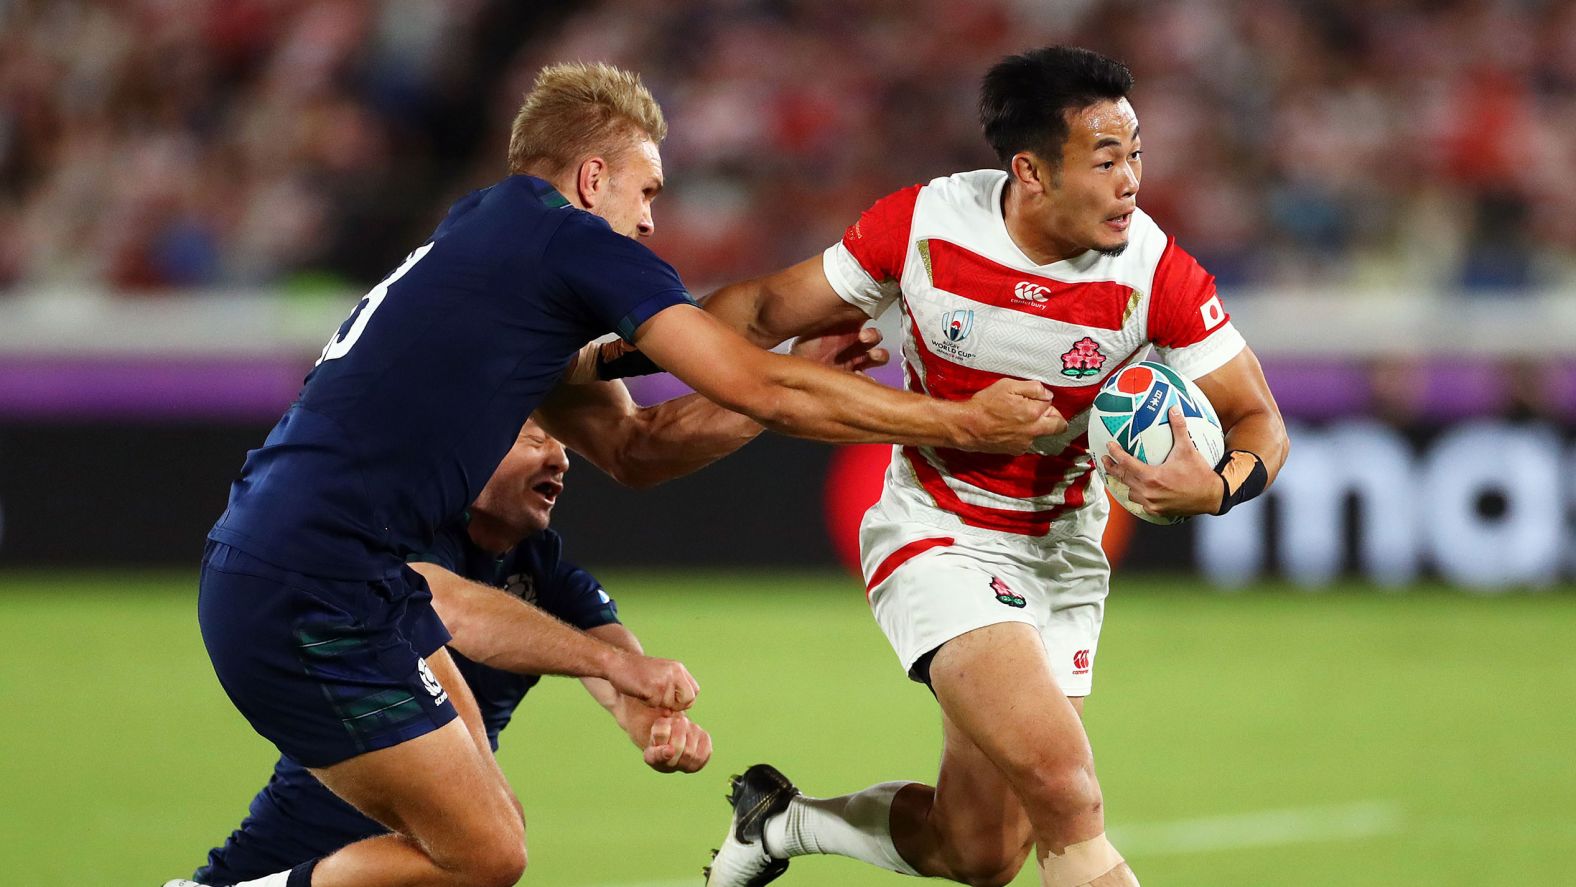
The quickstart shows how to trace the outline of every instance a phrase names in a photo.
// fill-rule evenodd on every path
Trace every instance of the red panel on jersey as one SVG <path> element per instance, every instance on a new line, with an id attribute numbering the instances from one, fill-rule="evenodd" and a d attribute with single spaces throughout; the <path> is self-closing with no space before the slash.
<path id="1" fill-rule="evenodd" d="M 1167 348 L 1185 347 L 1200 342 L 1229 319 L 1217 296 L 1214 278 L 1209 274 L 1171 238 L 1157 266 L 1151 293 L 1147 337 L 1157 346 Z"/>
<path id="2" fill-rule="evenodd" d="M 1068 474 L 1080 470 L 1075 459 L 1087 452 L 1087 437 L 1081 436 L 1055 455 L 1024 454 L 1013 456 L 980 453 L 949 449 L 937 449 L 936 454 L 949 473 L 958 480 L 994 493 L 1019 498 L 1037 497 L 1052 493 Z"/>
<path id="3" fill-rule="evenodd" d="M 1047 509 L 1023 511 L 971 504 L 962 500 L 946 483 L 939 471 L 915 448 L 906 447 L 901 450 L 913 469 L 920 484 L 932 497 L 940 508 L 955 515 L 966 525 L 997 531 L 1035 536 L 1044 535 L 1057 518 L 1083 505 L 1089 478 L 1087 474 L 1074 483 L 1066 492 L 1066 503 Z"/>
<path id="4" fill-rule="evenodd" d="M 1124 313 L 1134 292 L 1131 287 L 1113 281 L 1065 282 L 1005 266 L 953 243 L 931 238 L 928 243 L 933 283 L 937 288 L 979 303 L 1092 328 L 1116 330 L 1121 328 Z"/>
<path id="5" fill-rule="evenodd" d="M 864 269 L 877 282 L 900 279 L 907 253 L 915 206 L 921 186 L 916 184 L 880 199 L 861 215 L 860 219 L 846 230 L 842 242 Z"/>

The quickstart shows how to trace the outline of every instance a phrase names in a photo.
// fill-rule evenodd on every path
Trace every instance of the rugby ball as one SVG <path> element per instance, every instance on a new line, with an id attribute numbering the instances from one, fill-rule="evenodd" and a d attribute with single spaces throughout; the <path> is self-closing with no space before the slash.
<path id="1" fill-rule="evenodd" d="M 1153 465 L 1163 462 L 1172 451 L 1174 441 L 1168 415 L 1173 406 L 1181 406 L 1192 443 L 1212 466 L 1218 464 L 1224 453 L 1224 435 L 1214 409 L 1200 389 L 1192 382 L 1165 365 L 1145 361 L 1122 369 L 1104 382 L 1091 407 L 1088 428 L 1089 445 L 1098 471 L 1113 499 L 1130 513 L 1150 523 L 1166 525 L 1182 522 L 1185 518 L 1154 515 L 1129 500 L 1127 485 L 1107 475 L 1100 457 L 1107 454 L 1107 443 L 1112 442 L 1142 462 Z"/>

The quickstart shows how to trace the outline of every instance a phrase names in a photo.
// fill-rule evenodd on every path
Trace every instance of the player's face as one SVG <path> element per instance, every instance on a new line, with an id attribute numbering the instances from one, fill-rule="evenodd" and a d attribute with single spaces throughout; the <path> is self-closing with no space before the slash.
<path id="1" fill-rule="evenodd" d="M 594 211 L 607 221 L 615 232 L 633 238 L 650 236 L 654 230 L 652 203 L 663 188 L 663 175 L 660 155 L 656 144 L 649 139 L 643 137 L 630 149 L 610 160 L 608 193 Z"/>
<path id="2" fill-rule="evenodd" d="M 1070 116 L 1070 134 L 1063 148 L 1061 167 L 1046 195 L 1050 198 L 1045 224 L 1047 233 L 1072 255 L 1091 249 L 1115 255 L 1126 247 L 1142 171 L 1138 118 L 1129 102 L 1125 99 L 1102 101 Z"/>
<path id="3" fill-rule="evenodd" d="M 563 489 L 564 476 L 568 469 L 567 455 L 563 445 L 540 428 L 533 420 L 526 423 L 515 442 L 488 482 L 472 507 L 472 512 L 482 514 L 506 526 L 521 538 L 540 531 L 548 526 L 552 509 Z"/>

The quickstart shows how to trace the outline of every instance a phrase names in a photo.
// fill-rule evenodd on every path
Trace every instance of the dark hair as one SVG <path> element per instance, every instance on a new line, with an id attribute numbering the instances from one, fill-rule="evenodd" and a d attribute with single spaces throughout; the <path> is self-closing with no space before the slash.
<path id="1" fill-rule="evenodd" d="M 1086 49 L 1064 46 L 1050 46 L 1007 57 L 992 67 L 986 74 L 981 87 L 979 111 L 985 137 L 1004 167 L 1018 151 L 1032 151 L 1053 164 L 1059 165 L 1062 148 L 1070 132 L 1066 112 L 1080 110 L 1100 101 L 1124 98 L 1132 90 L 1133 80 L 1130 70 L 1122 63 Z"/>

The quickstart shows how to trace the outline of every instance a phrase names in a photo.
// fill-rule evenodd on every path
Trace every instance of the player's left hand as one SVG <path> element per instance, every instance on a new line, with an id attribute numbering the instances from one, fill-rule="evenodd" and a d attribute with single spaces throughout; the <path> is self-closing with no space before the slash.
<path id="1" fill-rule="evenodd" d="M 1180 408 L 1173 407 L 1167 416 L 1174 438 L 1173 450 L 1159 466 L 1146 464 L 1123 450 L 1114 442 L 1108 443 L 1108 453 L 1100 457 L 1106 474 L 1128 486 L 1130 500 L 1155 515 L 1171 517 L 1213 514 L 1219 510 L 1223 490 L 1221 478 L 1196 447 L 1187 431 L 1186 421 Z"/>
<path id="2" fill-rule="evenodd" d="M 876 327 L 862 325 L 854 328 L 835 328 L 816 335 L 799 337 L 790 349 L 791 354 L 851 372 L 862 372 L 885 365 L 890 359 L 889 351 L 879 346 L 883 337 Z"/>
<path id="3" fill-rule="evenodd" d="M 651 709 L 652 715 L 643 745 L 643 756 L 647 765 L 659 772 L 696 772 L 703 768 L 709 760 L 712 752 L 712 742 L 708 733 L 681 713 L 672 713 Z"/>

